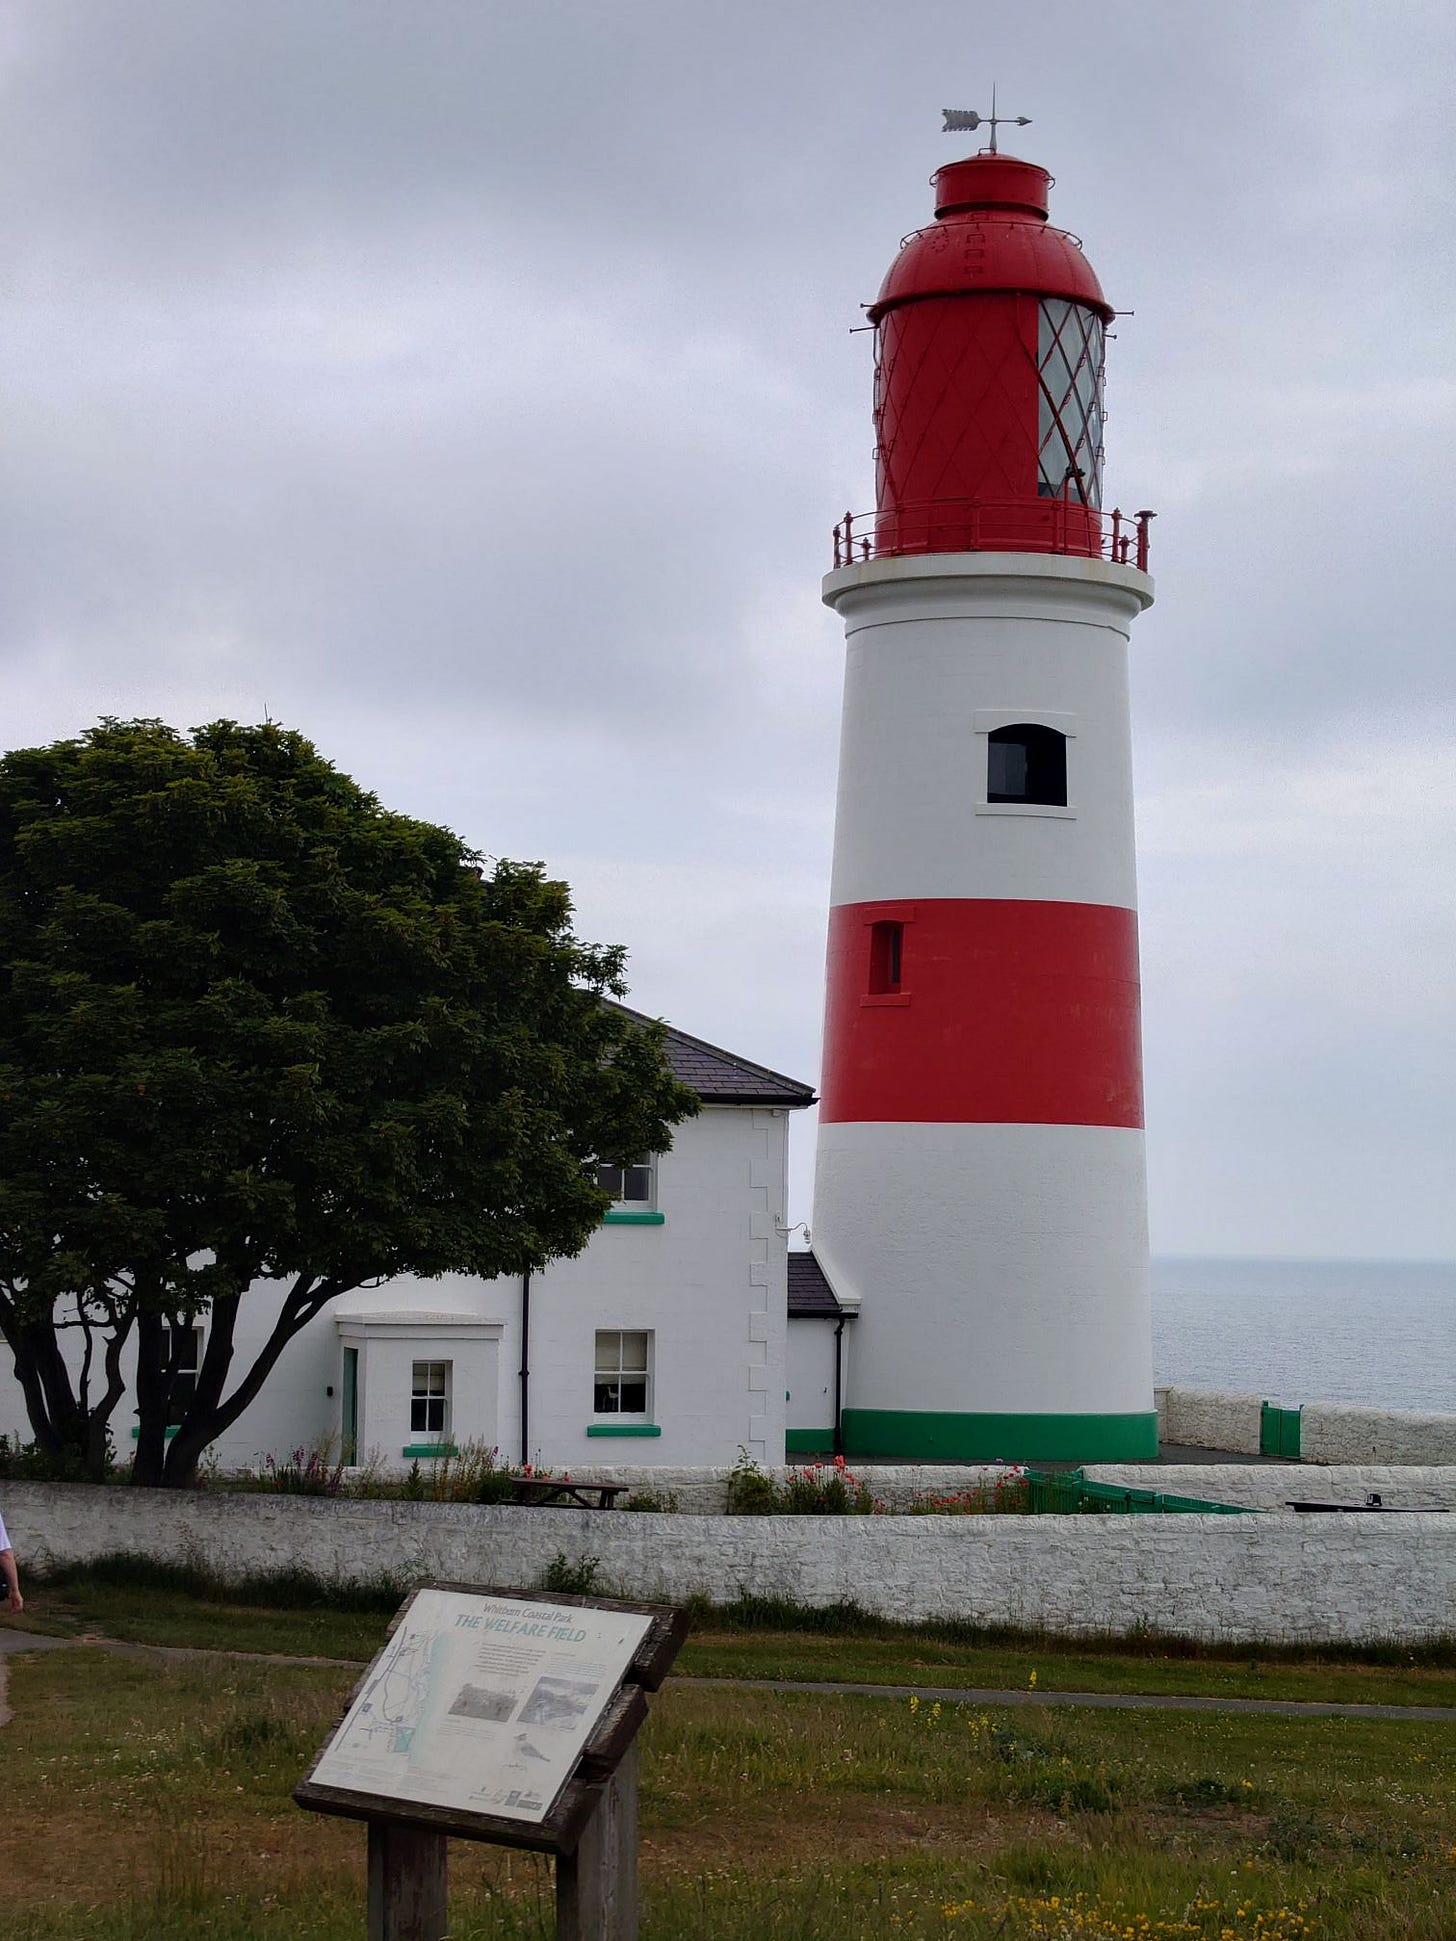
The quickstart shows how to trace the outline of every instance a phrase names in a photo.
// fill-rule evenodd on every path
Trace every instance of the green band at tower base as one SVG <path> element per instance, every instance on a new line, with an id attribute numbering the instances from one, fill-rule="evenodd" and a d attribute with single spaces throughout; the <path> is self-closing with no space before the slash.
<path id="1" fill-rule="evenodd" d="M 912 1458 L 928 1462 L 1146 1461 L 1157 1460 L 1158 1428 L 1156 1412 L 1120 1414 L 946 1413 L 850 1408 L 843 1413 L 843 1447 L 850 1456 Z"/>

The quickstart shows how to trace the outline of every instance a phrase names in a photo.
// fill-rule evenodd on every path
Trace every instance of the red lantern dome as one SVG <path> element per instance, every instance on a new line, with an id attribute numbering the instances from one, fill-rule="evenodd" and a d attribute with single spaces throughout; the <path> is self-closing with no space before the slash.
<path id="1" fill-rule="evenodd" d="M 937 170 L 935 222 L 907 237 L 868 314 L 876 327 L 877 553 L 992 550 L 1100 553 L 1104 330 L 1114 314 L 1075 237 L 1048 225 L 1048 171 L 1004 154 L 984 153 Z"/>

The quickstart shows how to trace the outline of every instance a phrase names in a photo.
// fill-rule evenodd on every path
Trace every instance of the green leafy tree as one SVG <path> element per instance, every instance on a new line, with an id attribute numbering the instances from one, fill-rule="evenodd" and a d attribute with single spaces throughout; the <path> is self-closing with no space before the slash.
<path id="1" fill-rule="evenodd" d="M 665 1068 L 661 1036 L 606 1000 L 622 992 L 623 952 L 584 945 L 572 935 L 569 890 L 532 865 L 483 861 L 447 830 L 388 812 L 293 731 L 219 721 L 184 737 L 156 721 L 106 722 L 79 738 L 0 757 L 0 1332 L 13 1353 L 37 1444 L 54 1462 L 102 1475 L 129 1347 L 135 1355 L 137 1483 L 187 1485 L 205 1448 L 253 1401 L 290 1339 L 344 1291 L 399 1274 L 507 1275 L 582 1249 L 607 1205 L 592 1162 L 661 1149 L 698 1102 Z M 276 1319 L 250 1360 L 235 1345 L 244 1301 L 276 1304 Z M 182 1367 L 192 1323 L 207 1314 L 206 1347 L 193 1384 Z"/>

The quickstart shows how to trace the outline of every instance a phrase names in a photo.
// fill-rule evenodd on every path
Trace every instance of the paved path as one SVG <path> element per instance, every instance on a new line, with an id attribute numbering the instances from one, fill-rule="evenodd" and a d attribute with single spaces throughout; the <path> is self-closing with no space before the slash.
<path id="1" fill-rule="evenodd" d="M 1151 1709 L 1296 1717 L 1339 1717 L 1456 1723 L 1456 1707 L 1246 1699 L 1172 1694 L 1149 1695 L 1048 1690 L 973 1688 L 843 1682 L 679 1677 L 674 1683 L 724 1689 L 901 1699 L 995 1707 L 1028 1706 L 1132 1710 Z M 144 1644 L 110 1639 L 94 1634 L 62 1639 L 0 1626 L 0 1725 L 9 1720 L 4 1694 L 5 1657 L 13 1653 L 85 1646 L 131 1658 L 181 1660 L 212 1657 L 275 1664 L 361 1670 L 361 1661 Z"/>
<path id="2" fill-rule="evenodd" d="M 0 1661 L 7 1655 L 19 1652 L 63 1648 L 78 1641 L 71 1638 L 60 1638 L 29 1632 L 6 1625 L 0 1625 Z M 4 1663 L 0 1662 L 1 1671 Z"/>
<path id="3" fill-rule="evenodd" d="M 217 1658 L 288 1665 L 362 1669 L 367 1661 L 318 1656 L 263 1653 L 205 1647 L 178 1647 L 113 1639 L 97 1632 L 61 1637 L 31 1633 L 0 1627 L 0 1671 L 4 1656 L 20 1652 L 82 1646 L 105 1650 L 117 1655 L 176 1660 L 198 1658 Z"/>
<path id="4" fill-rule="evenodd" d="M 1305 1717 L 1323 1716 L 1428 1721 L 1456 1724 L 1456 1707 L 1243 1699 L 1172 1694 L 1152 1695 L 1045 1690 L 929 1687 L 921 1685 L 862 1684 L 833 1682 L 707 1678 L 685 1678 L 677 1682 L 738 1689 L 893 1698 L 987 1706 L 1067 1706 L 1122 1710 L 1161 1709 Z"/>
<path id="5" fill-rule="evenodd" d="M 0 1626 L 0 1727 L 9 1722 L 11 1715 L 6 1698 L 6 1658 L 20 1653 L 80 1647 L 100 1649 L 119 1656 L 148 1660 L 175 1660 L 210 1657 L 280 1664 L 363 1670 L 363 1661 L 279 1654 L 266 1654 L 151 1645 L 111 1639 L 96 1634 L 62 1637 L 27 1632 L 8 1626 Z"/>

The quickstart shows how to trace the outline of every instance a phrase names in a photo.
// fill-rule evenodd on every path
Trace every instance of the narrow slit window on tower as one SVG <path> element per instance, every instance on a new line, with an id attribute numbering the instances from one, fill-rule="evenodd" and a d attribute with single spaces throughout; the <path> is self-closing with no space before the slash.
<path id="1" fill-rule="evenodd" d="M 1066 735 L 1042 724 L 1018 723 L 996 729 L 988 737 L 987 802 L 1067 807 Z"/>
<path id="2" fill-rule="evenodd" d="M 869 988 L 870 995 L 891 995 L 901 991 L 902 975 L 904 924 L 898 922 L 882 921 L 871 925 Z"/>

